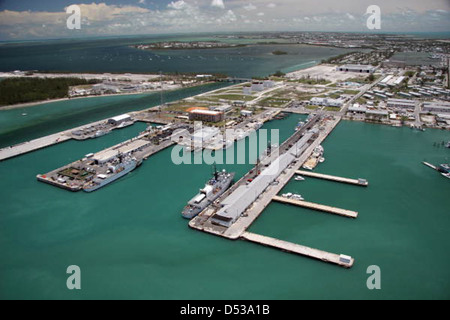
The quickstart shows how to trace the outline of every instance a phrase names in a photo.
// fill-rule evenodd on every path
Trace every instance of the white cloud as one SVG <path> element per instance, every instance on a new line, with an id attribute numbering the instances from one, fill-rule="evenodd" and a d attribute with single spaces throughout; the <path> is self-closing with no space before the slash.
<path id="1" fill-rule="evenodd" d="M 251 3 L 248 3 L 250 4 L 244 6 L 243 8 L 248 11 L 256 10 L 258 8 Z"/>
<path id="2" fill-rule="evenodd" d="M 238 19 L 237 18 L 236 16 L 232 10 L 228 10 L 226 14 L 220 19 L 218 19 L 222 22 L 234 22 Z"/>
<path id="3" fill-rule="evenodd" d="M 168 6 L 168 8 L 175 9 L 175 10 L 179 10 L 183 9 L 187 7 L 187 3 L 183 0 L 179 0 L 179 1 L 169 3 Z"/>
<path id="4" fill-rule="evenodd" d="M 212 0 L 211 6 L 214 7 L 215 7 L 219 8 L 224 9 L 225 7 L 223 0 Z"/>
<path id="5" fill-rule="evenodd" d="M 102 3 L 81 4 L 82 22 L 82 29 L 76 32 L 77 36 L 115 35 L 172 32 L 202 32 L 206 30 L 217 31 L 257 31 L 266 30 L 270 31 L 285 30 L 320 30 L 365 31 L 365 25 L 356 23 L 362 16 L 371 0 L 342 0 L 338 3 L 334 0 L 321 0 L 318 6 L 316 0 L 302 0 L 300 5 L 299 0 L 285 0 L 278 2 L 271 0 L 203 0 L 168 0 L 157 9 L 146 8 L 143 3 L 155 5 L 155 0 L 133 0 L 134 5 L 109 5 Z M 450 30 L 450 7 L 447 0 L 428 0 L 424 3 L 418 0 L 396 0 L 395 3 L 386 1 L 383 7 L 384 30 L 410 31 L 415 30 L 438 31 Z M 0 39 L 16 38 L 21 39 L 63 37 L 71 37 L 76 33 L 66 28 L 67 14 L 62 10 L 58 12 L 14 11 L 2 10 L 0 14 Z M 296 25 L 292 26 L 293 21 Z"/>

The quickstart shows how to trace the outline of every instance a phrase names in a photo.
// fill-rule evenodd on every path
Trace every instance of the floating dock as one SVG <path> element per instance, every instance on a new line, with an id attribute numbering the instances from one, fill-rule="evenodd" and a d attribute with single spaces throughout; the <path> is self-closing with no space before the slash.
<path id="1" fill-rule="evenodd" d="M 358 214 L 358 212 L 347 210 L 329 206 L 313 203 L 309 202 L 290 199 L 278 196 L 274 196 L 273 200 L 278 202 L 285 203 L 302 207 L 319 211 L 335 214 L 346 217 L 353 218 L 357 218 Z"/>
<path id="2" fill-rule="evenodd" d="M 352 179 L 335 176 L 317 173 L 307 171 L 299 170 L 295 172 L 300 175 L 305 176 L 322 179 L 338 182 L 350 184 L 367 187 L 369 184 L 367 180 L 363 179 Z"/>
<path id="3" fill-rule="evenodd" d="M 251 242 L 256 243 L 275 248 L 291 253 L 293 253 L 317 259 L 326 262 L 333 263 L 346 268 L 351 268 L 354 263 L 354 259 L 348 256 L 331 253 L 312 248 L 289 242 L 277 239 L 248 232 L 244 232 L 241 237 L 242 239 L 247 240 Z"/>

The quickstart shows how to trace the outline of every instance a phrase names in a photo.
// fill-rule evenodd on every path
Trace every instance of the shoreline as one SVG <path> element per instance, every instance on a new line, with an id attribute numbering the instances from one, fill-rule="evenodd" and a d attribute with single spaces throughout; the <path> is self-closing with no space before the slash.
<path id="1" fill-rule="evenodd" d="M 81 99 L 92 98 L 96 98 L 116 96 L 140 95 L 144 94 L 152 94 L 161 92 L 161 90 L 153 90 L 141 92 L 109 94 L 99 95 L 94 95 L 77 97 L 69 98 L 68 97 L 41 101 L 17 104 L 5 106 L 0 106 L 0 112 L 3 111 L 23 108 L 27 108 L 44 104 L 64 101 Z M 215 82 L 207 82 L 207 83 L 191 86 L 177 88 L 173 88 L 169 90 L 163 90 L 166 92 L 183 89 L 191 88 L 210 84 Z"/>

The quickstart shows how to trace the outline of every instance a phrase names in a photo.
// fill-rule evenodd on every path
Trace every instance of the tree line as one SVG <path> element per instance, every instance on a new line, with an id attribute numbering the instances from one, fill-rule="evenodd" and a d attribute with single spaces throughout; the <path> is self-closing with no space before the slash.
<path id="1" fill-rule="evenodd" d="M 48 100 L 68 97 L 69 87 L 80 85 L 94 84 L 100 82 L 97 80 L 89 80 L 78 78 L 30 78 L 20 77 L 18 78 L 11 78 L 0 81 L 0 107 L 2 106 Z"/>

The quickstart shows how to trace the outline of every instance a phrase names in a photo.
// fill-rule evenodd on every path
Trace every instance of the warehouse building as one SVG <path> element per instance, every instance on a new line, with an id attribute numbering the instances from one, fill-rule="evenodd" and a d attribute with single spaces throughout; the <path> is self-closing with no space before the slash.
<path id="1" fill-rule="evenodd" d="M 194 110 L 189 113 L 189 120 L 192 121 L 214 122 L 213 123 L 219 122 L 224 120 L 224 114 L 223 112 L 207 110 L 200 110 L 196 109 L 198 110 Z"/>
<path id="2" fill-rule="evenodd" d="M 440 102 L 426 102 L 423 107 L 423 111 L 428 112 L 435 114 L 449 114 L 450 112 L 450 103 Z"/>
<path id="3" fill-rule="evenodd" d="M 220 203 L 224 206 L 211 218 L 212 223 L 226 227 L 230 227 L 264 191 L 295 159 L 297 155 L 298 157 L 308 146 L 307 142 L 318 132 L 315 130 L 310 130 L 295 144 L 285 153 L 280 156 L 255 179 L 248 185 L 243 185 L 239 187 Z"/>
<path id="4" fill-rule="evenodd" d="M 129 122 L 133 120 L 132 119 L 131 116 L 127 114 L 122 114 L 124 115 L 121 115 L 108 119 L 108 123 L 112 125 L 118 125 L 125 122 Z"/>
<path id="5" fill-rule="evenodd" d="M 310 101 L 310 105 L 324 106 L 329 107 L 342 107 L 344 103 L 343 100 L 339 99 L 321 98 L 317 97 L 313 97 Z"/>
<path id="6" fill-rule="evenodd" d="M 355 65 L 349 64 L 347 65 L 339 66 L 337 69 L 338 71 L 345 72 L 367 73 L 371 74 L 375 72 L 376 71 L 376 67 L 369 65 Z"/>
<path id="7" fill-rule="evenodd" d="M 413 109 L 414 109 L 416 104 L 415 100 L 399 99 L 388 99 L 387 103 L 387 107 L 390 108 Z"/>

